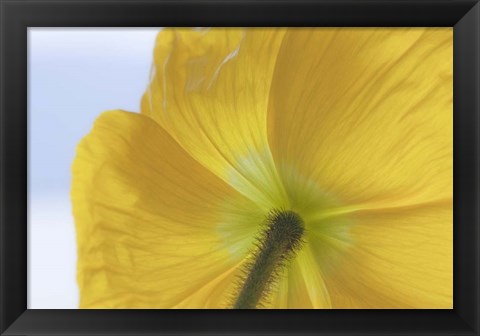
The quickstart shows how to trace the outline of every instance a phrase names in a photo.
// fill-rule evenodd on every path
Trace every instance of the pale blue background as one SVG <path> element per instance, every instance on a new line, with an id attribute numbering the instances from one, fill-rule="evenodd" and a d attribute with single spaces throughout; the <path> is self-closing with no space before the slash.
<path id="1" fill-rule="evenodd" d="M 29 195 L 28 308 L 78 308 L 78 290 L 75 277 L 76 257 L 75 234 L 69 196 L 71 178 L 70 169 L 77 143 L 88 133 L 96 117 L 103 111 L 118 108 L 135 112 L 139 111 L 140 99 L 148 82 L 151 66 L 154 40 L 159 28 L 135 28 L 131 29 L 115 28 L 29 28 L 28 35 L 29 150 Z"/>

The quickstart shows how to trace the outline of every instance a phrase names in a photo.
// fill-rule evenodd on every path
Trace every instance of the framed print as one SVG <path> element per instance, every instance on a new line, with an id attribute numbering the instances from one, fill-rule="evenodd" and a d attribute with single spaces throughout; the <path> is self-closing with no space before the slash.
<path id="1" fill-rule="evenodd" d="M 478 152 L 480 5 L 475 1 L 336 1 L 281 2 L 159 1 L 46 1 L 2 1 L 2 198 L 1 334 L 145 334 L 450 334 L 477 335 L 479 291 Z"/>

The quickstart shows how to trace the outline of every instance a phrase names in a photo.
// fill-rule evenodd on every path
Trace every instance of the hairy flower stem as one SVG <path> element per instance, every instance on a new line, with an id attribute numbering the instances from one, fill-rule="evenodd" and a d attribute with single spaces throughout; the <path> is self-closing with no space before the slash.
<path id="1" fill-rule="evenodd" d="M 302 243 L 302 237 L 304 233 L 304 225 L 303 221 L 299 215 L 292 211 L 281 211 L 275 210 L 270 213 L 267 219 L 267 227 L 262 233 L 259 239 L 259 247 L 256 252 L 252 262 L 247 268 L 245 277 L 236 300 L 233 307 L 235 309 L 254 309 L 266 295 L 272 282 L 288 260 L 294 257 L 296 252 Z"/>

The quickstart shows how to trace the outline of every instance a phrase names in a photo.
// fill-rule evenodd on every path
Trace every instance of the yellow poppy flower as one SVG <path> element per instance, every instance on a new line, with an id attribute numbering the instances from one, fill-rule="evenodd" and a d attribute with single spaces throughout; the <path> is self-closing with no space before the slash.
<path id="1" fill-rule="evenodd" d="M 78 147 L 73 167 L 72 198 L 78 245 L 78 279 L 82 308 L 213 308 L 246 307 L 240 302 L 254 300 L 253 306 L 271 308 L 452 308 L 452 194 L 453 135 L 452 94 L 452 28 L 402 28 L 240 29 L 216 28 L 212 29 L 163 29 L 157 37 L 151 81 L 141 103 L 141 114 L 118 111 L 104 112 Z M 288 228 L 278 229 L 283 222 Z"/>

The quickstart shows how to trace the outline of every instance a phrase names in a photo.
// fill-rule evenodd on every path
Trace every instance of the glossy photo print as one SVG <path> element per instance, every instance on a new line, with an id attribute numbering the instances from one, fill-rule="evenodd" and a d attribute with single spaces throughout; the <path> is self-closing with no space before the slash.
<path id="1" fill-rule="evenodd" d="M 122 91 L 118 91 L 118 102 L 87 113 L 95 114 L 69 151 L 69 210 L 75 256 L 74 261 L 78 308 L 97 308 L 354 309 L 453 309 L 453 28 L 159 28 L 145 32 L 152 43 L 140 51 L 150 66 L 141 70 L 144 82 L 140 93 L 134 84 L 136 107 L 122 105 Z M 87 102 L 102 95 L 101 87 L 94 96 L 80 90 L 76 94 Z M 116 77 L 133 70 L 127 61 L 116 72 Z M 73 66 L 88 71 L 88 63 L 81 62 Z M 127 74 L 121 88 L 128 92 Z"/>

